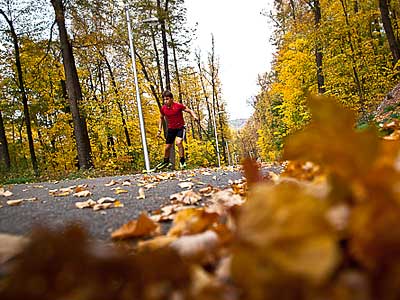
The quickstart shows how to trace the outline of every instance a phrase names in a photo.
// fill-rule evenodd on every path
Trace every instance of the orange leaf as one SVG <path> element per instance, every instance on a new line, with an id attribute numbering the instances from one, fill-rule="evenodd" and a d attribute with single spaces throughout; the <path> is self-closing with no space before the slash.
<path id="1" fill-rule="evenodd" d="M 112 233 L 112 239 L 124 239 L 138 237 L 150 236 L 158 233 L 160 228 L 158 224 L 157 224 L 144 213 L 142 213 L 137 220 L 133 220 L 123 225 Z"/>

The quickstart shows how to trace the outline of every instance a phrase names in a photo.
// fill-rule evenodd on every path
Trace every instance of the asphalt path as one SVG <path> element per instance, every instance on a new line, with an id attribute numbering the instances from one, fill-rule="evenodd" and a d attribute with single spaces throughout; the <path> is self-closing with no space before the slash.
<path id="1" fill-rule="evenodd" d="M 40 225 L 52 228 L 60 228 L 72 222 L 81 224 L 93 239 L 108 240 L 113 231 L 129 221 L 137 218 L 141 212 L 151 213 L 170 203 L 170 195 L 186 190 L 178 185 L 183 182 L 193 182 L 192 190 L 196 191 L 208 186 L 221 190 L 229 188 L 232 181 L 239 181 L 244 179 L 242 171 L 237 168 L 228 168 L 226 169 L 202 169 L 157 173 L 149 175 L 138 174 L 121 176 L 84 179 L 65 180 L 57 182 L 47 182 L 9 185 L 3 187 L 5 191 L 11 192 L 12 196 L 0 196 L 0 233 L 5 233 L 21 235 L 26 235 L 30 233 L 33 227 Z M 110 197 L 118 200 L 124 206 L 96 211 L 90 208 L 80 209 L 74 204 L 90 199 L 97 200 L 103 197 Z M 71 193 L 66 196 L 51 195 L 52 191 L 70 187 L 75 187 L 82 184 L 85 190 L 90 191 L 91 195 L 86 197 L 78 198 Z M 149 183 L 154 183 L 152 188 L 145 189 L 145 199 L 138 199 L 139 189 Z M 280 167 L 270 167 L 262 171 L 280 173 Z M 6 202 L 25 198 L 19 205 L 11 206 Z M 167 222 L 161 225 L 165 230 L 171 225 Z M 127 192 L 118 194 L 116 189 L 122 189 Z M 201 201 L 195 205 L 203 205 Z M 114 180 L 115 184 L 110 185 Z"/>
<path id="2" fill-rule="evenodd" d="M 147 212 L 148 214 L 170 203 L 170 195 L 184 190 L 178 184 L 182 182 L 192 182 L 194 192 L 209 185 L 214 188 L 225 189 L 230 187 L 230 181 L 243 180 L 243 175 L 240 169 L 201 169 L 159 173 L 154 173 L 150 176 L 141 174 L 99 178 L 67 180 L 56 182 L 47 182 L 9 185 L 3 187 L 5 191 L 11 192 L 12 196 L 0 196 L 0 233 L 23 235 L 29 234 L 34 226 L 40 225 L 52 228 L 59 228 L 72 222 L 78 222 L 85 228 L 93 239 L 108 240 L 113 231 L 125 223 L 138 217 L 141 212 Z M 122 203 L 123 207 L 113 208 L 96 211 L 90 208 L 80 209 L 76 207 L 75 203 L 92 199 L 96 201 L 103 197 L 112 197 Z M 91 192 L 90 196 L 79 198 L 70 193 L 66 196 L 52 196 L 51 191 L 83 185 L 85 189 Z M 136 199 L 139 195 L 139 188 L 143 188 L 143 184 L 155 182 L 154 187 L 145 190 L 145 199 Z M 11 206 L 6 202 L 25 198 L 19 205 Z M 118 188 L 125 190 L 125 193 L 115 194 Z M 109 185 L 112 181 L 117 182 L 113 185 Z M 168 221 L 163 227 L 168 226 Z"/>

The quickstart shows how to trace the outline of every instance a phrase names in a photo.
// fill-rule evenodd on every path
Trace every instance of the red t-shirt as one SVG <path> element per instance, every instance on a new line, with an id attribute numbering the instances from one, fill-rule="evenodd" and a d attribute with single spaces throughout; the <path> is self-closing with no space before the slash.
<path id="1" fill-rule="evenodd" d="M 186 105 L 185 107 L 184 105 L 179 103 L 173 102 L 170 108 L 166 105 L 161 106 L 161 114 L 166 117 L 168 124 L 168 128 L 174 129 L 183 127 L 185 123 L 184 122 L 183 115 L 182 111 L 186 109 Z"/>

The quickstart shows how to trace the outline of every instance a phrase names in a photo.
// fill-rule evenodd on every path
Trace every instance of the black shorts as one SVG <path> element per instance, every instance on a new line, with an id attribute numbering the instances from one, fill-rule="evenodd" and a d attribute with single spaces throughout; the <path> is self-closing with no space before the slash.
<path id="1" fill-rule="evenodd" d="M 174 129 L 168 128 L 166 140 L 166 144 L 173 144 L 175 140 L 176 137 L 180 137 L 180 138 L 184 139 L 185 133 L 185 127 L 181 127 L 181 128 Z"/>

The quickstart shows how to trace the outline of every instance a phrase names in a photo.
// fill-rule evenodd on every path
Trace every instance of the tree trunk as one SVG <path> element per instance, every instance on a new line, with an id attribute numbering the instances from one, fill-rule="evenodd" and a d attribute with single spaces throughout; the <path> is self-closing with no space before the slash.
<path id="1" fill-rule="evenodd" d="M 158 19 L 160 24 L 161 30 L 163 49 L 164 64 L 165 80 L 165 85 L 167 90 L 171 90 L 170 75 L 169 71 L 168 54 L 168 48 L 166 32 L 166 19 L 168 11 L 168 6 L 169 0 L 165 0 L 164 7 L 164 9 L 161 8 L 161 1 L 157 0 L 157 5 Z M 170 158 L 170 162 L 172 165 L 172 169 L 175 169 L 175 148 L 174 143 L 171 148 L 170 155 L 169 160 Z"/>
<path id="2" fill-rule="evenodd" d="M 175 75 L 177 80 L 178 90 L 178 98 L 180 103 L 183 103 L 182 91 L 181 86 L 180 76 L 179 71 L 178 64 L 177 60 L 176 49 L 172 34 L 170 30 L 169 29 L 169 33 L 172 47 L 173 53 L 174 62 L 175 70 Z"/>
<path id="3" fill-rule="evenodd" d="M 354 81 L 356 85 L 357 89 L 357 92 L 359 96 L 361 105 L 362 106 L 361 110 L 365 109 L 364 108 L 364 96 L 363 87 L 361 82 L 359 78 L 358 72 L 356 66 L 356 62 L 355 57 L 356 53 L 353 44 L 353 39 L 351 34 L 350 31 L 347 33 L 349 44 L 351 51 L 352 68 L 354 77 Z M 346 24 L 349 28 L 350 27 L 350 23 L 349 21 L 347 9 L 344 0 L 340 0 L 345 17 Z"/>
<path id="4" fill-rule="evenodd" d="M 24 84 L 22 68 L 20 58 L 20 52 L 19 48 L 18 37 L 16 33 L 12 22 L 0 8 L 0 14 L 4 17 L 10 28 L 10 32 L 13 40 L 13 44 L 15 53 L 15 61 L 17 70 L 18 84 L 22 98 L 24 115 L 26 129 L 31 160 L 32 165 L 35 175 L 38 176 L 39 174 L 38 166 L 34 148 L 34 144 L 32 134 L 30 114 L 28 105 L 28 101 L 26 93 Z"/>
<path id="5" fill-rule="evenodd" d="M 4 124 L 2 116 L 2 112 L 0 110 L 0 158 L 3 162 L 4 161 L 5 170 L 8 171 L 11 169 L 11 165 L 8 147 L 7 139 L 6 137 Z"/>
<path id="6" fill-rule="evenodd" d="M 214 124 L 216 133 L 215 135 L 215 139 L 217 151 L 218 161 L 219 159 L 219 165 L 221 164 L 219 154 L 220 156 L 219 140 L 217 136 L 217 120 L 219 125 L 220 130 L 222 145 L 224 142 L 224 136 L 220 120 L 219 113 L 220 108 L 218 100 L 217 85 L 216 78 L 217 80 L 217 71 L 215 59 L 215 47 L 214 36 L 212 33 L 212 48 L 211 53 L 209 59 L 209 63 L 211 79 L 212 97 L 212 108 L 214 115 L 214 120 L 215 120 Z M 224 160 L 226 160 L 226 156 L 225 151 L 223 146 L 222 147 L 222 152 Z M 218 120 L 215 119 L 218 118 Z"/>
<path id="7" fill-rule="evenodd" d="M 82 94 L 71 45 L 67 33 L 65 25 L 64 8 L 62 0 L 51 0 L 56 16 L 56 20 L 59 30 L 61 50 L 62 50 L 63 62 L 66 79 L 66 84 L 69 102 L 73 120 L 75 137 L 76 141 L 78 157 L 79 168 L 86 169 L 93 167 L 91 155 L 91 148 L 85 118 L 80 113 L 78 104 L 81 99 L 82 101 Z"/>
<path id="8" fill-rule="evenodd" d="M 152 38 L 153 46 L 155 52 L 155 56 L 157 68 L 158 75 L 159 79 L 160 89 L 160 94 L 163 92 L 164 88 L 162 74 L 160 61 L 159 54 L 155 37 L 155 35 L 154 31 L 151 27 L 151 34 Z"/>
<path id="9" fill-rule="evenodd" d="M 317 75 L 318 93 L 320 94 L 324 94 L 326 90 L 325 89 L 324 77 L 323 72 L 323 56 L 321 44 L 318 37 L 317 36 L 315 53 L 316 55 Z M 320 28 L 321 17 L 321 11 L 320 4 L 319 0 L 314 0 L 314 19 L 317 30 Z"/>
<path id="10" fill-rule="evenodd" d="M 161 0 L 157 0 L 157 4 L 158 18 L 160 24 L 161 30 L 163 49 L 164 64 L 165 80 L 165 86 L 167 90 L 171 90 L 170 77 L 168 58 L 168 47 L 166 33 L 166 22 L 165 22 L 167 11 L 168 13 L 168 4 L 169 0 L 165 0 L 165 5 L 163 10 L 161 7 Z"/>
<path id="11" fill-rule="evenodd" d="M 379 0 L 379 6 L 383 25 L 388 41 L 393 58 L 393 66 L 397 65 L 396 64 L 400 58 L 400 47 L 399 42 L 395 37 L 389 12 L 389 8 L 387 0 Z"/>
<path id="12" fill-rule="evenodd" d="M 203 94 L 205 99 L 207 109 L 208 117 L 208 121 L 209 119 L 208 125 L 209 125 L 206 132 L 204 132 L 209 140 L 210 138 L 211 140 L 211 135 L 208 133 L 213 131 L 209 128 L 212 127 L 212 114 L 208 98 L 208 95 L 205 86 L 203 76 L 204 76 L 201 64 L 200 56 L 201 55 L 196 53 L 197 67 L 198 65 L 200 81 Z M 199 123 L 199 130 L 200 132 L 202 128 L 200 126 L 200 121 Z"/>

